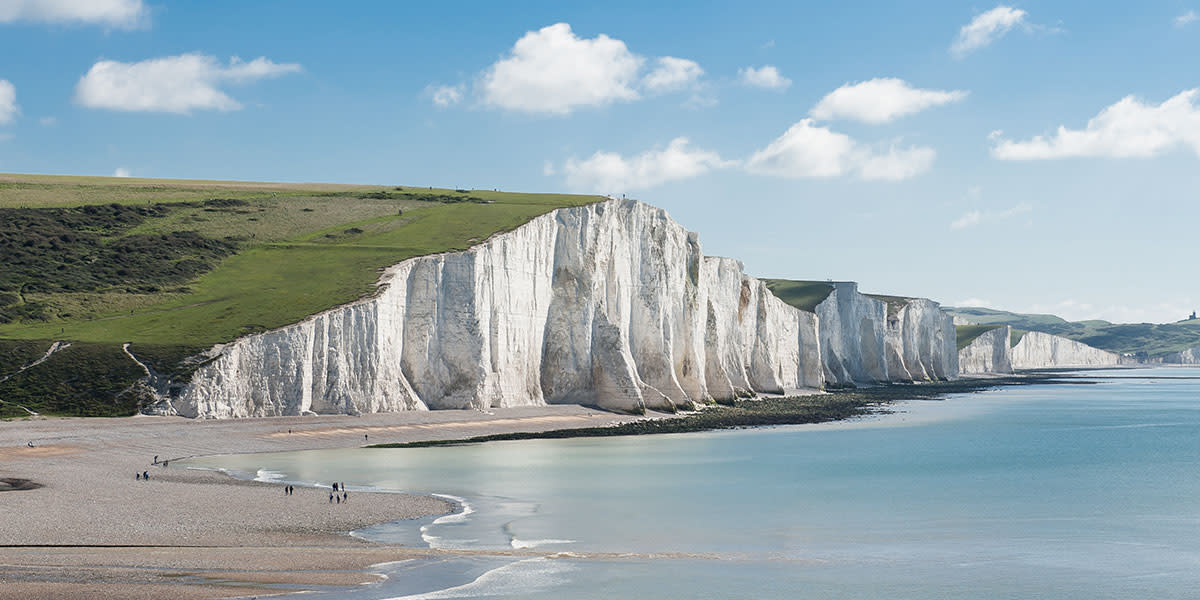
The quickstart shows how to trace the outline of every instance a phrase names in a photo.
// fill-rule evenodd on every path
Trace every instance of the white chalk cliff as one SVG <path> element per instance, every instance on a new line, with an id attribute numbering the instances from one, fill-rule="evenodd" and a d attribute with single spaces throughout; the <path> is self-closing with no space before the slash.
<path id="1" fill-rule="evenodd" d="M 922 298 L 910 298 L 894 315 L 888 315 L 886 338 L 886 359 L 890 381 L 923 381 L 951 379 L 959 373 L 958 354 L 956 350 L 956 332 L 953 319 L 941 310 L 938 303 Z"/>
<path id="2" fill-rule="evenodd" d="M 590 205 L 556 210 L 466 251 L 412 258 L 387 269 L 376 296 L 322 312 L 294 325 L 240 339 L 215 349 L 216 358 L 198 370 L 162 410 L 193 417 L 234 417 L 500 407 L 562 403 L 587 404 L 620 411 L 669 410 L 761 392 L 778 393 L 821 388 L 826 384 L 955 377 L 957 371 L 952 319 L 931 302 L 913 302 L 891 332 L 883 303 L 841 286 L 813 314 L 793 308 L 775 297 L 760 280 L 745 275 L 738 260 L 703 256 L 697 238 L 659 209 L 631 200 L 610 200 Z"/>
<path id="3" fill-rule="evenodd" d="M 1013 372 L 1013 365 L 1010 345 L 1011 327 L 1004 325 L 981 333 L 966 346 L 958 351 L 958 363 L 961 374 L 1009 374 Z"/>
<path id="4" fill-rule="evenodd" d="M 1163 358 L 1163 362 L 1169 364 L 1174 364 L 1195 365 L 1200 364 L 1200 347 L 1194 347 L 1178 352 L 1169 354 Z"/>
<path id="5" fill-rule="evenodd" d="M 1114 353 L 1098 349 L 1080 342 L 1041 332 L 1031 331 L 1024 334 L 1019 341 L 1010 351 L 1013 369 L 1031 369 L 1073 367 L 1093 367 L 1114 366 L 1120 363 L 1120 356 Z"/>

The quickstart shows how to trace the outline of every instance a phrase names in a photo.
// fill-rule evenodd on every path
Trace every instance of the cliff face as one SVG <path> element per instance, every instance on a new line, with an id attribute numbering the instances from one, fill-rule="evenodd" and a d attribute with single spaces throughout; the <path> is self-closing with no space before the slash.
<path id="1" fill-rule="evenodd" d="M 823 386 L 816 318 L 778 301 L 758 280 L 744 275 L 737 260 L 703 257 L 696 237 L 669 219 L 664 211 L 635 201 L 612 201 L 552 212 L 464 252 L 415 258 L 396 265 L 386 273 L 376 297 L 326 311 L 297 324 L 232 342 L 172 401 L 173 410 L 184 416 L 225 417 L 364 412 L 577 403 L 625 411 L 685 409 L 693 403 L 755 392 L 778 392 Z"/>
<path id="2" fill-rule="evenodd" d="M 885 341 L 886 362 L 890 381 L 913 381 L 946 380 L 954 377 L 959 373 L 958 355 L 956 348 L 956 334 L 953 319 L 941 310 L 938 303 L 925 299 L 911 299 L 894 314 L 888 317 Z"/>
<path id="3" fill-rule="evenodd" d="M 961 374 L 1005 373 L 1012 373 L 1014 366 L 1010 346 L 1011 326 L 1001 326 L 981 334 L 965 347 L 958 351 L 958 365 Z"/>
<path id="4" fill-rule="evenodd" d="M 232 417 L 501 407 L 563 403 L 592 405 L 620 411 L 673 410 L 759 392 L 783 393 L 838 384 L 955 377 L 957 371 L 952 320 L 931 301 L 914 301 L 903 310 L 895 331 L 888 330 L 886 304 L 858 293 L 854 284 L 842 284 L 812 313 L 799 310 L 776 298 L 760 280 L 745 275 L 740 261 L 703 255 L 696 237 L 671 220 L 664 211 L 635 201 L 612 201 L 554 211 L 464 252 L 414 258 L 389 268 L 375 297 L 325 311 L 294 325 L 227 343 L 161 411 L 194 417 Z M 889 370 L 889 352 L 897 366 Z"/>
<path id="5" fill-rule="evenodd" d="M 1025 334 L 1011 350 L 1013 369 L 1031 369 L 1065 367 L 1085 367 L 1114 366 L 1120 363 L 1120 355 L 1101 350 L 1073 340 L 1040 332 L 1032 331 Z"/>
<path id="6" fill-rule="evenodd" d="M 1163 362 L 1169 364 L 1178 364 L 1193 365 L 1200 364 L 1200 347 L 1194 347 L 1180 352 L 1169 354 L 1163 358 Z"/>
<path id="7" fill-rule="evenodd" d="M 824 377 L 828 383 L 838 385 L 870 384 L 888 381 L 885 340 L 886 328 L 886 303 L 858 293 L 856 282 L 838 282 L 832 284 L 835 288 L 815 309 L 819 321 Z"/>
<path id="8" fill-rule="evenodd" d="M 815 309 L 819 322 L 824 377 L 829 384 L 844 385 L 941 380 L 952 378 L 958 375 L 958 357 L 955 348 L 955 331 L 952 318 L 940 309 L 938 303 L 925 299 L 891 299 L 904 305 L 890 313 L 887 302 L 860 293 L 855 282 L 830 283 L 834 289 Z"/>

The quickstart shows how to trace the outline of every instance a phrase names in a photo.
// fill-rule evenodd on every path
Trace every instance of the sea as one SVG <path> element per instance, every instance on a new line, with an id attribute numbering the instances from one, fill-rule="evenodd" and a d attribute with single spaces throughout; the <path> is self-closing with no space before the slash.
<path id="1" fill-rule="evenodd" d="M 382 583 L 305 594 L 303 598 L 406 599 L 493 598 L 563 598 L 1064 599 L 1200 598 L 1200 368 L 1160 368 L 1077 372 L 1071 383 L 1020 386 L 893 405 L 891 413 L 838 423 L 679 434 L 581 439 L 529 440 L 415 449 L 352 449 L 205 457 L 187 461 L 189 468 L 220 468 L 242 477 L 303 484 L 344 480 L 351 495 L 366 490 L 435 494 L 454 501 L 459 509 L 452 515 L 375 525 L 352 535 L 415 547 L 457 550 L 431 558 L 375 565 Z"/>

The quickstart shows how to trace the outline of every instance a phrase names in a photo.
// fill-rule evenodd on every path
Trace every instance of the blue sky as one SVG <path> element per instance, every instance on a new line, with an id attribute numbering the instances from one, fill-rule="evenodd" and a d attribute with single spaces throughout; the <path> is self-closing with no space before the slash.
<path id="1" fill-rule="evenodd" d="M 1200 307 L 1200 280 L 1197 276 L 1200 173 L 1200 3 L 1026 2 L 1009 4 L 850 2 L 672 3 L 611 1 L 587 7 L 558 2 L 494 3 L 165 2 L 153 0 L 0 0 L 0 172 L 397 184 L 628 194 L 664 208 L 700 237 L 706 253 L 740 258 L 752 275 L 859 281 L 866 291 L 926 296 L 939 301 L 1119 321 L 1172 321 Z"/>

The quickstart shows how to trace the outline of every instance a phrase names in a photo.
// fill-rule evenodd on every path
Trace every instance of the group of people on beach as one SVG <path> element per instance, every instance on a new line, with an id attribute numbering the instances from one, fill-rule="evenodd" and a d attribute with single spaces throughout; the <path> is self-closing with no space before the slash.
<path id="1" fill-rule="evenodd" d="M 348 493 L 344 487 L 344 483 L 336 482 L 330 484 L 331 490 L 328 501 L 330 504 L 335 503 L 340 504 L 348 501 Z M 295 487 L 289 484 L 285 486 L 284 490 L 286 496 L 294 495 Z"/>
<path id="2" fill-rule="evenodd" d="M 331 484 L 331 490 L 329 497 L 329 502 L 334 504 L 335 500 L 339 504 L 348 500 L 348 492 L 345 490 L 344 483 L 335 482 Z M 336 492 L 341 492 L 340 495 Z"/>
<path id="3" fill-rule="evenodd" d="M 144 471 L 140 473 L 135 473 L 135 478 L 139 480 L 147 480 L 148 482 L 149 476 L 148 471 Z M 160 464 L 158 455 L 155 455 L 152 460 L 152 464 Z M 164 459 L 161 463 L 161 467 L 167 467 L 169 462 L 169 461 Z"/>

